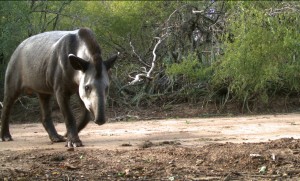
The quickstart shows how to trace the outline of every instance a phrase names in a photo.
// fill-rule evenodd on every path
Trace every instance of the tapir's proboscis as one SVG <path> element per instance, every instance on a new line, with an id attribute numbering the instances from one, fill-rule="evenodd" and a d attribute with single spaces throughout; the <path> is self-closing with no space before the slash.
<path id="1" fill-rule="evenodd" d="M 1 117 L 1 137 L 2 141 L 11 141 L 12 137 L 9 130 L 9 115 L 13 104 L 18 97 L 23 93 L 36 93 L 41 107 L 42 123 L 52 142 L 59 142 L 66 141 L 64 137 L 58 134 L 52 121 L 50 99 L 53 94 L 56 98 L 57 102 L 65 120 L 67 135 L 67 147 L 74 147 L 83 146 L 79 138 L 78 133 L 86 126 L 90 119 L 90 114 L 95 123 L 101 125 L 106 122 L 105 111 L 105 106 L 109 83 L 108 71 L 113 65 L 117 58 L 117 54 L 105 61 L 102 60 L 100 47 L 96 40 L 94 33 L 89 28 L 82 28 L 74 31 L 54 31 L 42 33 L 28 38 L 21 43 L 16 49 L 12 55 L 7 67 L 5 79 L 3 107 Z M 84 114 L 77 124 L 70 108 L 70 97 L 74 94 L 79 96 L 80 103 L 84 109 Z"/>

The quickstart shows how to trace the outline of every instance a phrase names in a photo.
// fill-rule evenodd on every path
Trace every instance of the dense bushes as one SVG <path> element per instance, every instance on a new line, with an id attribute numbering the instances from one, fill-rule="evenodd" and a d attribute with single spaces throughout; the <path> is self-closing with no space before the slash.
<path id="1" fill-rule="evenodd" d="M 292 5 L 284 3 L 275 5 L 268 2 L 241 2 L 235 4 L 236 10 L 227 17 L 227 28 L 229 33 L 233 34 L 233 40 L 228 40 L 224 41 L 225 55 L 220 57 L 218 63 L 215 68 L 215 73 L 213 83 L 216 86 L 220 85 L 228 87 L 231 95 L 237 99 L 246 103 L 247 101 L 252 100 L 267 102 L 269 97 L 280 93 L 288 94 L 294 92 L 298 92 L 300 87 L 300 59 L 299 12 L 299 6 L 294 9 L 290 9 Z"/>

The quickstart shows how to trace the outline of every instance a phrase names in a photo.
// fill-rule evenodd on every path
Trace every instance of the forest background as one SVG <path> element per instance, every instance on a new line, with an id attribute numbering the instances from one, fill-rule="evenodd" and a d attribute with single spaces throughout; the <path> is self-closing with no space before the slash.
<path id="1" fill-rule="evenodd" d="M 134 108 L 161 107 L 167 107 L 175 104 L 188 103 L 202 105 L 215 104 L 217 109 L 222 111 L 228 103 L 237 104 L 241 112 L 247 112 L 255 110 L 260 105 L 270 105 L 274 99 L 283 98 L 287 103 L 290 98 L 299 98 L 300 87 L 300 2 L 296 1 L 143 1 L 46 1 L 30 0 L 26 1 L 0 1 L 0 100 L 3 100 L 4 77 L 7 63 L 12 53 L 19 43 L 31 36 L 42 32 L 56 30 L 72 30 L 82 27 L 88 27 L 93 30 L 102 49 L 104 59 L 114 53 L 120 52 L 120 58 L 111 73 L 111 84 L 108 102 L 108 107 L 130 107 Z M 22 107 L 35 111 L 39 111 L 37 98 L 24 96 L 17 101 Z"/>

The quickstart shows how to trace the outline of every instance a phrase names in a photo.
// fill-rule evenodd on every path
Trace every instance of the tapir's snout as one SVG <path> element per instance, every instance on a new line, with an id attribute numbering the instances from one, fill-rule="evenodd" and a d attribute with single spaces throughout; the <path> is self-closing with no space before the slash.
<path id="1" fill-rule="evenodd" d="M 93 121 L 98 125 L 102 125 L 106 123 L 107 120 L 105 116 L 100 116 L 102 117 L 96 116 L 99 118 L 96 118 L 92 110 L 91 112 L 94 117 Z"/>
<path id="2" fill-rule="evenodd" d="M 104 107 L 105 102 L 101 101 L 100 100 L 102 99 L 98 100 L 98 104 L 91 109 L 90 108 L 90 112 L 91 112 L 94 119 L 93 119 L 96 124 L 101 125 L 105 124 L 107 120 L 105 114 L 105 105 Z"/>
<path id="3" fill-rule="evenodd" d="M 105 103 L 103 101 L 99 104 L 98 102 L 93 105 L 95 106 L 88 106 L 87 108 L 91 114 L 93 120 L 96 124 L 101 125 L 105 124 L 107 120 L 105 114 L 105 110 L 104 105 Z"/>
<path id="4" fill-rule="evenodd" d="M 94 122 L 98 125 L 102 125 L 106 123 L 106 119 L 98 119 L 96 120 L 95 118 Z"/>

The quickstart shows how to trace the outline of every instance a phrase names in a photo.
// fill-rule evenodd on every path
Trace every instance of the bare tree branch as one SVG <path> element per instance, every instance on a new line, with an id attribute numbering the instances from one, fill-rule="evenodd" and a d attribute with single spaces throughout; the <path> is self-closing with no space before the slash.
<path id="1" fill-rule="evenodd" d="M 133 77 L 129 75 L 129 77 L 133 79 L 130 83 L 129 81 L 129 85 L 133 85 L 137 83 L 138 82 L 142 81 L 143 79 L 141 78 L 147 78 L 145 73 L 140 73 L 142 74 L 138 74 Z"/>
<path id="2" fill-rule="evenodd" d="M 60 8 L 59 7 L 58 13 L 55 18 L 55 20 L 53 24 L 53 28 L 51 29 L 55 30 L 59 19 L 61 13 L 65 7 L 66 6 L 70 4 L 71 2 L 71 0 L 67 2 L 63 2 L 63 3 Z"/>
<path id="3" fill-rule="evenodd" d="M 131 41 L 130 40 L 130 45 L 132 49 L 132 52 L 135 54 L 139 61 L 140 62 L 144 65 L 148 67 L 150 67 L 150 65 L 149 65 L 141 59 L 141 58 L 136 52 L 134 46 L 133 46 Z"/>
<path id="4" fill-rule="evenodd" d="M 155 46 L 152 52 L 153 54 L 153 58 L 150 70 L 147 72 L 147 77 L 150 77 L 150 75 L 154 68 L 155 68 L 156 54 L 155 52 L 158 46 L 162 41 L 163 40 L 159 37 L 157 37 L 155 38 L 159 40 L 158 41 Z"/>
<path id="5" fill-rule="evenodd" d="M 192 11 L 193 14 L 197 14 L 200 13 L 200 14 L 204 12 L 203 10 L 199 11 L 193 10 Z"/>
<path id="6" fill-rule="evenodd" d="M 146 67 L 142 67 L 142 69 L 144 69 L 143 73 L 138 74 L 133 77 L 130 75 L 128 76 L 132 79 L 133 79 L 130 83 L 129 81 L 129 85 L 133 85 L 138 82 L 142 81 L 142 78 L 147 78 L 151 80 L 152 79 L 151 74 L 153 71 L 155 67 L 155 64 L 157 56 L 155 52 L 156 52 L 158 46 L 164 39 L 167 35 L 168 34 L 165 34 L 161 37 L 156 37 L 154 38 L 159 40 L 158 41 L 154 47 L 152 52 L 153 56 L 151 67 L 148 72 L 146 69 Z M 131 43 L 130 41 L 130 45 L 133 47 Z"/>

